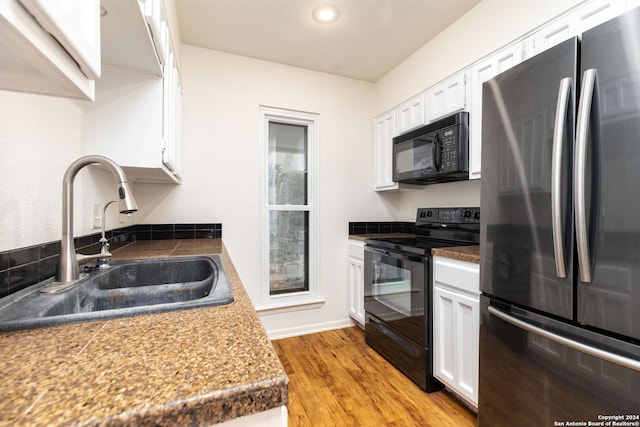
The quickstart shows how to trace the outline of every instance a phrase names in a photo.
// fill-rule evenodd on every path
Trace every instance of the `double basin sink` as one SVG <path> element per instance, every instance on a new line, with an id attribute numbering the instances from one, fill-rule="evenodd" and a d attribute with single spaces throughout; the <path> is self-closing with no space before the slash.
<path id="1" fill-rule="evenodd" d="M 219 256 L 215 255 L 112 262 L 108 268 L 93 270 L 67 290 L 56 293 L 41 292 L 54 283 L 52 278 L 0 299 L 0 332 L 114 318 L 229 304 L 235 300 Z"/>

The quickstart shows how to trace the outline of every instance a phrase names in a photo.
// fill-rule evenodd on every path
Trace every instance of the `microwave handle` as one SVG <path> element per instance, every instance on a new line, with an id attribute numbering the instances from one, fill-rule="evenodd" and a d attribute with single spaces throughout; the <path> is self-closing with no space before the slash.
<path id="1" fill-rule="evenodd" d="M 442 146 L 442 142 L 440 138 L 439 134 L 435 134 L 434 141 L 432 147 L 432 156 L 434 164 L 435 170 L 438 171 L 440 170 L 442 160 L 441 156 Z"/>

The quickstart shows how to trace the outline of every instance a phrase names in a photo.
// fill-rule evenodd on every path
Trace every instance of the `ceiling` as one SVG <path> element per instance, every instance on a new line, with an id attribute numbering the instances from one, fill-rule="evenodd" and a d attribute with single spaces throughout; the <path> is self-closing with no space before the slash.
<path id="1" fill-rule="evenodd" d="M 481 0 L 232 0 L 176 0 L 176 5 L 182 43 L 361 80 L 375 82 L 476 5 Z M 340 9 L 339 20 L 332 24 L 320 24 L 313 20 L 312 11 L 316 6 L 325 3 L 332 3 Z"/>

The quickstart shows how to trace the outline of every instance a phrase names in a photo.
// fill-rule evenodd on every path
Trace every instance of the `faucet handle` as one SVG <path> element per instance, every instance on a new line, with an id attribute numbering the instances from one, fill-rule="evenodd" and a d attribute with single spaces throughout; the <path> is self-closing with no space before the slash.
<path id="1" fill-rule="evenodd" d="M 112 254 L 108 252 L 104 252 L 106 253 L 89 254 L 91 255 L 76 254 L 76 258 L 77 260 L 79 265 L 83 264 L 96 259 L 103 258 L 107 258 L 112 256 Z"/>

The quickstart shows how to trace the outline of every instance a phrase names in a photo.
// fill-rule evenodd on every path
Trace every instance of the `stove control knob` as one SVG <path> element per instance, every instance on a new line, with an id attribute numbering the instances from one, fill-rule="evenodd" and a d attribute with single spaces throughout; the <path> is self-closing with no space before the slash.
<path id="1" fill-rule="evenodd" d="M 474 219 L 478 220 L 479 218 L 480 220 L 480 212 L 478 211 L 477 210 L 474 214 Z"/>
<path id="2" fill-rule="evenodd" d="M 419 213 L 419 217 L 421 218 L 425 218 L 426 214 L 425 211 L 420 211 Z"/>
<path id="3" fill-rule="evenodd" d="M 428 216 L 426 217 L 431 217 L 433 214 L 431 210 L 427 211 L 426 215 Z"/>
<path id="4" fill-rule="evenodd" d="M 470 218 L 471 216 L 471 211 L 469 210 L 465 210 L 463 216 L 464 214 L 464 218 Z"/>

